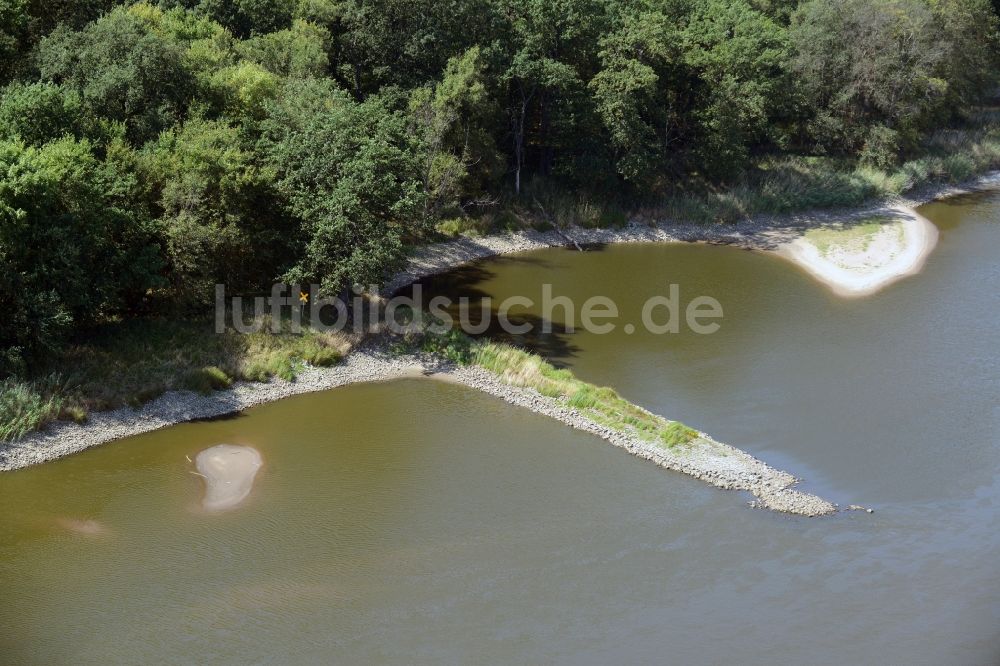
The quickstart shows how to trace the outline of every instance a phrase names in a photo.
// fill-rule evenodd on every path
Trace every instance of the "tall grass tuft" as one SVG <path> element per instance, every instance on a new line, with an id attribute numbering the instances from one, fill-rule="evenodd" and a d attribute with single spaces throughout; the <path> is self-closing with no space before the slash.
<path id="1" fill-rule="evenodd" d="M 535 389 L 541 394 L 564 402 L 569 407 L 577 410 L 590 419 L 620 432 L 630 433 L 644 440 L 669 447 L 688 444 L 700 436 L 697 431 L 679 422 L 663 418 L 627 401 L 611 388 L 597 386 L 577 379 L 570 370 L 556 368 L 538 356 L 507 345 L 489 342 L 476 342 L 469 362 L 491 371 L 508 384 Z"/>
<path id="2" fill-rule="evenodd" d="M 53 374 L 33 382 L 21 381 L 10 377 L 0 382 L 0 441 L 16 440 L 31 432 L 60 417 L 63 410 L 65 385 L 60 375 Z M 74 414 L 74 418 L 80 418 Z"/>

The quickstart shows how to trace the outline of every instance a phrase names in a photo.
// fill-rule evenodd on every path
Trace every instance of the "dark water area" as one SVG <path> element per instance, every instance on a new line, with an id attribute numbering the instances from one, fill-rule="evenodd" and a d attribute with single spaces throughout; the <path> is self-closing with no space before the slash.
<path id="1" fill-rule="evenodd" d="M 928 205 L 920 211 L 940 228 L 940 240 L 924 271 L 866 299 L 844 300 L 781 259 L 728 247 L 647 245 L 545 251 L 487 261 L 428 282 L 429 293 L 540 297 L 542 283 L 578 302 L 603 294 L 618 303 L 621 324 L 637 321 L 644 301 L 677 283 L 683 302 L 701 294 L 717 298 L 725 313 L 713 335 L 613 331 L 604 335 L 560 330 L 516 340 L 668 418 L 678 418 L 804 479 L 803 487 L 838 502 L 866 504 L 876 511 L 809 519 L 749 509 L 747 498 L 650 465 L 585 434 L 459 386 L 419 378 L 300 396 L 252 409 L 238 418 L 181 425 L 96 448 L 46 465 L 0 475 L 0 664 L 221 663 L 443 663 L 596 664 L 619 663 L 994 664 L 1000 662 L 1000 439 L 1000 194 L 979 194 Z M 222 442 L 255 446 L 265 460 L 247 505 L 215 516 L 199 510 L 202 486 L 185 457 Z M 545 313 L 527 310 L 525 319 L 540 321 Z"/>

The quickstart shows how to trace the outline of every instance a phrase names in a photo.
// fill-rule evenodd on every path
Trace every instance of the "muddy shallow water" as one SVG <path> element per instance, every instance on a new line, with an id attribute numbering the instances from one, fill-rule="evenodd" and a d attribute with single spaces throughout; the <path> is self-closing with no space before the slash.
<path id="1" fill-rule="evenodd" d="M 942 235 L 923 272 L 867 299 L 843 301 L 784 260 L 721 246 L 620 246 L 585 253 L 551 250 L 485 262 L 429 285 L 446 293 L 537 294 L 545 281 L 569 296 L 610 295 L 626 318 L 663 284 L 678 283 L 684 299 L 705 293 L 719 299 L 726 315 L 715 335 L 555 334 L 524 340 L 580 374 L 670 418 L 679 418 L 805 479 L 804 487 L 836 501 L 872 505 L 877 511 L 810 520 L 748 509 L 743 497 L 649 465 L 582 433 L 455 385 L 417 378 L 295 397 L 219 421 L 187 424 L 96 448 L 49 464 L 0 475 L 0 662 L 7 663 L 664 663 L 831 663 L 987 664 L 1000 658 L 1000 302 L 1000 195 L 976 195 L 921 208 Z M 184 457 L 221 442 L 254 446 L 264 460 L 246 504 L 226 514 L 201 512 L 202 483 Z"/>

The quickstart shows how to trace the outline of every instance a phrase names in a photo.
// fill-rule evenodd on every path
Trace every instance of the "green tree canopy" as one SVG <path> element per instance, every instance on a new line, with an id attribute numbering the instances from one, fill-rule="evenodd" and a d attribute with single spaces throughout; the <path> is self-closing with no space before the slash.
<path id="1" fill-rule="evenodd" d="M 180 119 L 193 93 L 192 77 L 184 64 L 181 44 L 151 30 L 144 18 L 124 8 L 117 8 L 78 32 L 61 25 L 39 45 L 38 64 L 43 78 L 63 85 L 78 94 L 84 107 L 93 115 L 125 123 L 130 138 L 138 142 L 148 140 Z"/>
<path id="2" fill-rule="evenodd" d="M 119 196 L 131 190 L 118 181 L 117 171 L 97 160 L 88 141 L 68 137 L 35 148 L 20 142 L 0 142 L 0 257 L 2 263 L 0 289 L 13 309 L 0 325 L 0 338 L 5 346 L 27 357 L 59 342 L 71 325 L 97 321 L 142 297 L 146 290 L 159 284 L 159 259 L 150 221 L 138 214 Z"/>
<path id="3" fill-rule="evenodd" d="M 414 139 L 407 130 L 406 116 L 390 109 L 377 96 L 356 104 L 346 93 L 309 83 L 289 85 L 265 125 L 268 162 L 276 174 L 278 188 L 287 197 L 289 210 L 300 222 L 297 261 L 285 276 L 290 281 L 306 283 L 316 280 L 327 293 L 335 293 L 352 283 L 368 284 L 380 282 L 401 257 L 404 236 L 419 233 L 425 223 L 420 163 Z"/>

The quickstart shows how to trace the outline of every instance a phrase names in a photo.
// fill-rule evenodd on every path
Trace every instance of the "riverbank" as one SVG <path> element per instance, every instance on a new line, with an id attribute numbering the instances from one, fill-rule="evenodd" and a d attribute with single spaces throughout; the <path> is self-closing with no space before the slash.
<path id="1" fill-rule="evenodd" d="M 350 354 L 340 366 L 308 368 L 293 382 L 277 379 L 264 383 L 240 382 L 229 389 L 205 395 L 184 391 L 171 391 L 137 409 L 127 408 L 96 414 L 86 424 L 61 423 L 0 448 L 0 471 L 9 471 L 59 458 L 104 443 L 191 420 L 212 418 L 245 410 L 250 407 L 302 393 L 326 390 L 351 384 L 423 376 L 457 382 L 594 435 L 660 467 L 684 473 L 723 489 L 752 493 L 755 506 L 803 516 L 820 516 L 836 512 L 837 507 L 824 499 L 793 489 L 798 480 L 787 472 L 777 470 L 737 448 L 716 441 L 703 432 L 695 431 L 689 441 L 672 447 L 645 440 L 636 433 L 619 430 L 591 419 L 582 410 L 571 407 L 565 398 L 543 395 L 531 387 L 515 386 L 483 367 L 445 362 L 435 355 L 417 354 L 392 355 L 383 345 L 369 345 Z M 634 405 L 633 409 L 658 418 Z"/>
<path id="2" fill-rule="evenodd" d="M 465 385 L 495 396 L 509 403 L 555 419 L 574 428 L 593 434 L 639 458 L 647 460 L 661 467 L 689 475 L 722 489 L 748 492 L 754 496 L 753 506 L 791 514 L 813 517 L 835 513 L 839 507 L 821 498 L 795 489 L 798 480 L 788 472 L 777 470 L 738 448 L 718 442 L 701 431 L 689 444 L 672 447 L 659 446 L 595 422 L 557 399 L 541 395 L 536 390 L 513 387 L 490 372 L 477 367 L 457 367 L 447 371 L 445 375 Z"/>
<path id="3" fill-rule="evenodd" d="M 337 365 L 326 367 L 309 366 L 300 371 L 292 382 L 277 377 L 265 382 L 239 381 L 230 388 L 205 394 L 184 390 L 169 391 L 138 407 L 126 406 L 113 410 L 94 413 L 84 423 L 58 422 L 16 441 L 0 444 L 0 472 L 13 470 L 53 460 L 97 445 L 192 420 L 213 418 L 242 411 L 251 407 L 302 393 L 325 390 L 354 383 L 383 381 L 421 374 L 421 366 L 360 350 L 350 354 Z"/>
<path id="4" fill-rule="evenodd" d="M 387 282 L 382 291 L 389 296 L 412 283 L 480 259 L 552 247 L 570 247 L 622 243 L 664 243 L 695 242 L 732 245 L 791 258 L 834 289 L 852 295 L 859 285 L 863 293 L 873 293 L 899 279 L 917 272 L 933 246 L 934 236 L 920 222 L 921 218 L 913 208 L 931 201 L 970 192 L 1000 184 L 1000 171 L 994 171 L 958 185 L 929 186 L 901 197 L 854 209 L 813 211 L 787 215 L 759 215 L 732 223 L 708 225 L 661 220 L 648 223 L 632 221 L 622 228 L 586 228 L 574 226 L 546 231 L 526 230 L 478 237 L 464 236 L 419 248 L 408 260 L 407 265 Z M 873 218 L 887 218 L 910 221 L 909 238 L 911 242 L 907 248 L 886 247 L 880 255 L 867 257 L 866 265 L 833 272 L 799 249 L 805 234 L 818 228 L 837 228 L 862 222 Z M 871 264 L 878 264 L 878 273 L 866 276 Z"/>
<path id="5" fill-rule="evenodd" d="M 427 361 L 407 360 L 364 349 L 351 352 L 340 365 L 324 368 L 307 365 L 291 381 L 237 382 L 233 388 L 204 395 L 187 391 L 170 391 L 140 406 L 93 413 L 84 423 L 59 422 L 22 439 L 0 445 L 0 472 L 48 461 L 109 441 L 195 419 L 216 417 L 303 392 L 323 390 L 358 382 L 379 381 L 428 373 Z M 900 216 L 920 203 L 988 186 L 1000 182 L 1000 174 L 992 173 L 959 186 L 930 187 L 899 202 L 887 202 L 860 210 L 752 218 L 734 225 L 716 226 L 633 223 L 621 229 L 587 229 L 575 227 L 545 232 L 529 231 L 476 238 L 464 237 L 421 248 L 411 258 L 407 267 L 388 283 L 383 293 L 391 293 L 416 280 L 484 257 L 556 246 L 584 246 L 596 243 L 641 242 L 702 242 L 732 244 L 757 250 L 780 252 L 782 247 L 803 237 L 809 230 L 893 213 Z M 707 456 L 714 461 L 692 466 L 691 456 L 680 461 L 616 432 L 578 415 L 571 417 L 582 428 L 598 435 L 662 466 L 688 473 L 719 486 L 753 492 L 762 506 L 812 515 L 829 512 L 833 505 L 802 500 L 790 487 L 795 477 L 771 469 L 765 474 L 755 467 L 760 462 L 735 448 L 723 455 Z M 541 405 L 528 389 L 506 388 L 500 396 L 514 404 Z M 469 384 L 497 395 L 482 378 Z M 555 405 L 545 407 L 563 421 Z M 460 379 L 467 370 L 447 374 Z M 741 455 L 749 458 L 729 468 Z"/>
<path id="6" fill-rule="evenodd" d="M 15 440 L 63 420 L 84 422 L 92 415 L 130 405 L 139 406 L 168 391 L 184 389 L 205 392 L 224 388 L 236 380 L 265 381 L 274 376 L 292 380 L 304 367 L 334 365 L 358 342 L 358 336 L 323 333 L 307 328 L 300 334 L 265 330 L 245 335 L 230 329 L 215 335 L 211 315 L 187 318 L 137 318 L 101 325 L 46 359 L 27 377 L 10 377 L 0 383 L 0 441 Z M 576 226 L 546 231 L 528 230 L 478 237 L 464 236 L 417 247 L 405 268 L 388 281 L 383 293 L 392 292 L 418 279 L 485 257 L 557 246 L 581 247 L 593 243 L 705 242 L 737 245 L 786 257 L 793 253 L 782 250 L 812 232 L 850 226 L 849 237 L 871 217 L 889 212 L 906 219 L 914 216 L 898 212 L 929 200 L 986 186 L 998 179 L 995 174 L 954 186 L 925 187 L 907 197 L 851 210 L 824 210 L 793 215 L 748 217 L 731 224 L 684 224 L 662 219 L 654 223 L 648 211 L 623 228 L 587 228 Z M 890 265 L 881 269 L 881 286 L 920 269 L 918 264 Z M 926 246 L 915 254 L 924 258 L 930 249 Z"/>

